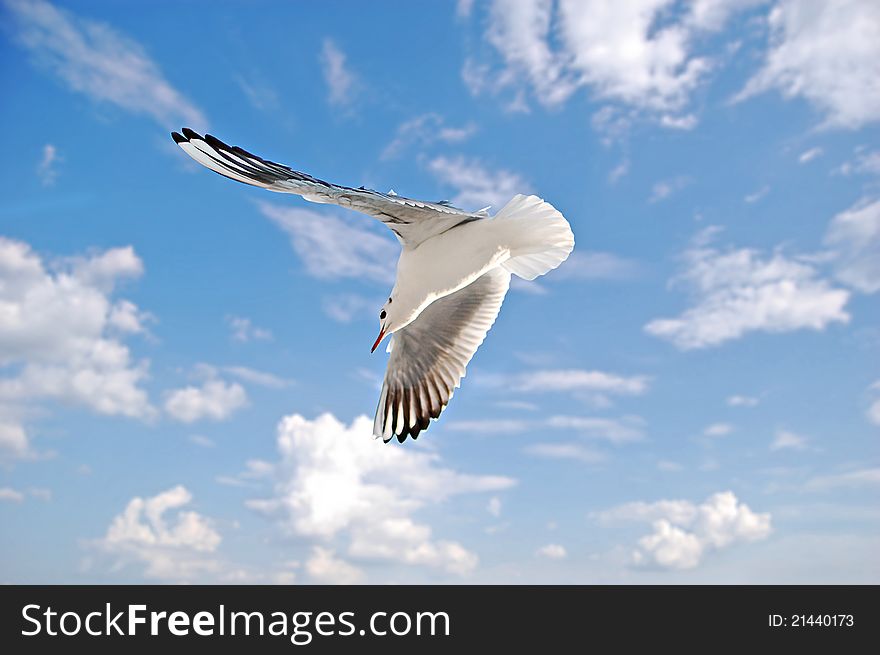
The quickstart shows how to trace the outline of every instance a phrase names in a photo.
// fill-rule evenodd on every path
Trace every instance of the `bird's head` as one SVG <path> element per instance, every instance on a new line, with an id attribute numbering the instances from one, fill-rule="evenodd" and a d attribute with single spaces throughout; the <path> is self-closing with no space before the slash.
<path id="1" fill-rule="evenodd" d="M 402 327 L 397 319 L 394 302 L 394 293 L 386 302 L 379 311 L 380 332 L 376 340 L 371 349 L 373 353 L 385 337 L 391 334 L 398 329 Z"/>

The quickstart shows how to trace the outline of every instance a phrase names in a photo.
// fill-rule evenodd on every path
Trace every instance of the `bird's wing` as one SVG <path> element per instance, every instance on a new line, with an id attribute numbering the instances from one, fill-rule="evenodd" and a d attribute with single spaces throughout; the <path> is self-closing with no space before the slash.
<path id="1" fill-rule="evenodd" d="M 490 270 L 469 285 L 430 304 L 412 323 L 394 333 L 390 346 L 391 351 L 374 422 L 373 434 L 389 442 L 395 435 L 402 443 L 408 434 L 414 438 L 442 413 L 466 372 L 466 367 L 496 319 L 510 283 L 510 273 L 499 267 Z"/>
<path id="2" fill-rule="evenodd" d="M 265 160 L 236 146 L 230 146 L 210 135 L 201 136 L 189 128 L 183 128 L 182 133 L 172 132 L 172 138 L 191 157 L 208 168 L 231 179 L 277 192 L 297 194 L 312 202 L 336 204 L 375 217 L 387 225 L 403 244 L 414 247 L 429 237 L 445 231 L 461 223 L 486 218 L 487 211 L 469 212 L 456 208 L 445 202 L 430 202 L 411 199 L 391 193 L 387 194 L 364 188 L 352 188 L 333 184 L 294 170 L 287 166 Z"/>

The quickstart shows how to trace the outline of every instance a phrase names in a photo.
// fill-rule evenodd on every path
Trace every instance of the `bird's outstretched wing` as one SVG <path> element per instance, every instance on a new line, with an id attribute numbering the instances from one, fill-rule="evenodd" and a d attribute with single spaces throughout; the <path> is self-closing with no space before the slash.
<path id="1" fill-rule="evenodd" d="M 443 232 L 458 224 L 487 217 L 486 211 L 469 212 L 456 208 L 445 202 L 430 202 L 411 199 L 391 193 L 387 194 L 364 188 L 353 188 L 332 184 L 254 155 L 236 146 L 230 146 L 210 135 L 202 136 L 188 128 L 183 128 L 182 133 L 172 132 L 172 138 L 191 157 L 208 168 L 231 179 L 277 192 L 297 194 L 312 202 L 336 204 L 375 217 L 387 225 L 403 244 L 413 247 L 430 237 Z"/>
<path id="2" fill-rule="evenodd" d="M 510 273 L 499 267 L 487 272 L 467 286 L 430 304 L 413 322 L 393 335 L 390 347 L 391 351 L 374 422 L 373 434 L 389 442 L 395 436 L 402 443 L 408 434 L 414 438 L 442 413 L 466 372 L 466 367 L 496 319 L 510 283 Z"/>

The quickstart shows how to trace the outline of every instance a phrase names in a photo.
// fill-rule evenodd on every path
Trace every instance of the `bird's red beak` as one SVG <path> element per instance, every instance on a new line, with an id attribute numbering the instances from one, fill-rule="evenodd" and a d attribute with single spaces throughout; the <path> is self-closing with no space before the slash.
<path id="1" fill-rule="evenodd" d="M 383 327 L 380 331 L 380 332 L 376 340 L 371 349 L 371 353 L 373 353 L 379 345 L 385 336 L 385 328 Z"/>

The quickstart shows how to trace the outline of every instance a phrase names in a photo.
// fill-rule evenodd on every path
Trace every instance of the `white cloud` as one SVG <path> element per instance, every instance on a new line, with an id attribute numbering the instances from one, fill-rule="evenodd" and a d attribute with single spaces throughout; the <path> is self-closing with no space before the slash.
<path id="1" fill-rule="evenodd" d="M 25 497 L 24 493 L 9 487 L 0 487 L 0 502 L 9 502 L 22 503 Z"/>
<path id="2" fill-rule="evenodd" d="M 531 189 L 520 175 L 506 170 L 491 171 L 477 159 L 469 159 L 462 156 L 450 157 L 440 156 L 428 162 L 428 169 L 443 184 L 456 189 L 455 194 L 451 200 L 453 204 L 467 210 L 477 210 L 487 206 L 500 210 L 514 195 L 529 193 Z"/>
<path id="3" fill-rule="evenodd" d="M 807 442 L 807 438 L 801 435 L 785 430 L 780 430 L 776 432 L 774 439 L 770 445 L 770 450 L 774 451 L 783 450 L 806 450 L 808 447 Z"/>
<path id="4" fill-rule="evenodd" d="M 142 46 L 105 23 L 85 19 L 42 0 L 4 0 L 13 18 L 17 40 L 32 54 L 36 63 L 53 71 L 73 90 L 84 94 L 100 102 L 108 102 L 133 113 L 149 115 L 164 127 L 181 123 L 201 128 L 208 125 L 204 115 L 186 98 L 166 80 L 160 68 L 148 55 Z"/>
<path id="5" fill-rule="evenodd" d="M 703 432 L 704 436 L 715 437 L 720 437 L 728 435 L 733 431 L 733 426 L 726 423 L 715 423 L 706 427 Z"/>
<path id="6" fill-rule="evenodd" d="M 547 421 L 547 425 L 553 428 L 573 431 L 583 436 L 600 440 L 605 440 L 614 444 L 618 444 L 641 441 L 644 437 L 644 420 L 639 417 L 629 416 L 618 419 L 591 417 L 563 416 L 552 416 Z"/>
<path id="7" fill-rule="evenodd" d="M 828 126 L 855 129 L 880 118 L 880 4 L 861 0 L 782 0 L 769 12 L 770 45 L 763 68 L 750 81 L 738 96 L 739 100 L 775 88 L 788 98 L 803 97 L 818 108 L 826 117 L 825 122 Z"/>
<path id="8" fill-rule="evenodd" d="M 850 488 L 875 487 L 880 486 L 880 467 L 876 468 L 859 469 L 837 474 L 812 477 L 805 485 L 806 490 L 811 491 L 825 491 L 842 488 Z"/>
<path id="9" fill-rule="evenodd" d="M 833 322 L 848 323 L 850 316 L 844 309 L 850 295 L 847 291 L 832 287 L 828 281 L 819 278 L 814 266 L 787 257 L 777 250 L 769 259 L 752 249 L 730 249 L 723 251 L 710 247 L 705 241 L 707 237 L 703 237 L 683 256 L 687 267 L 674 281 L 689 287 L 696 303 L 677 318 L 654 319 L 644 326 L 647 333 L 672 341 L 678 347 L 685 350 L 715 346 L 754 331 L 780 333 L 802 329 L 823 330 Z"/>
<path id="10" fill-rule="evenodd" d="M 353 102 L 358 86 L 355 76 L 347 67 L 345 54 L 335 43 L 332 39 L 326 38 L 323 43 L 320 59 L 325 81 L 328 87 L 328 100 L 331 105 L 345 108 L 350 107 Z"/>
<path id="11" fill-rule="evenodd" d="M 169 391 L 165 400 L 164 406 L 166 413 L 176 420 L 185 423 L 190 423 L 200 420 L 206 419 L 214 421 L 221 421 L 227 419 L 237 410 L 247 405 L 248 399 L 244 387 L 237 383 L 229 383 L 223 380 L 213 378 L 204 381 L 200 386 L 190 386 Z"/>
<path id="12" fill-rule="evenodd" d="M 219 570 L 219 562 L 212 556 L 221 542 L 221 536 L 212 526 L 211 521 L 195 511 L 181 509 L 191 503 L 193 495 L 184 487 L 179 485 L 148 498 L 135 497 L 129 502 L 124 511 L 113 519 L 104 537 L 93 544 L 102 551 L 118 559 L 120 565 L 135 563 L 145 566 L 145 577 L 173 581 L 187 581 L 203 573 L 213 573 Z M 176 510 L 173 516 L 167 516 Z"/>
<path id="13" fill-rule="evenodd" d="M 566 265 L 555 272 L 553 278 L 559 280 L 568 279 L 591 280 L 614 280 L 629 279 L 635 277 L 639 271 L 639 266 L 637 262 L 607 252 L 591 251 L 573 252 L 566 261 Z"/>
<path id="14" fill-rule="evenodd" d="M 654 203 L 664 200 L 689 185 L 693 180 L 687 176 L 678 176 L 673 178 L 655 183 L 652 188 L 651 194 L 649 198 L 649 202 Z"/>
<path id="15" fill-rule="evenodd" d="M 869 421 L 875 425 L 880 426 L 880 379 L 869 387 L 869 391 L 872 393 L 873 397 L 867 410 L 866 415 Z"/>
<path id="16" fill-rule="evenodd" d="M 608 173 L 608 180 L 610 184 L 614 184 L 629 173 L 630 165 L 630 160 L 624 159 Z"/>
<path id="17" fill-rule="evenodd" d="M 544 369 L 519 374 L 498 380 L 499 383 L 521 392 L 556 392 L 585 391 L 627 395 L 640 395 L 648 390 L 649 378 L 643 375 L 623 376 L 596 370 L 570 369 Z"/>
<path id="18" fill-rule="evenodd" d="M 42 155 L 37 169 L 37 173 L 42 185 L 48 187 L 54 185 L 58 175 L 57 165 L 61 160 L 56 147 L 50 143 L 43 146 Z"/>
<path id="19" fill-rule="evenodd" d="M 805 151 L 799 156 L 798 161 L 800 164 L 804 164 L 814 160 L 821 156 L 823 153 L 823 149 L 820 147 L 814 147 Z"/>
<path id="20" fill-rule="evenodd" d="M 363 580 L 363 572 L 346 561 L 335 556 L 334 552 L 330 549 L 314 546 L 312 556 L 306 561 L 306 571 L 316 582 L 325 584 L 348 585 L 355 584 Z"/>
<path id="21" fill-rule="evenodd" d="M 271 85 L 258 75 L 254 75 L 247 77 L 237 74 L 232 77 L 242 91 L 247 99 L 254 108 L 263 111 L 278 110 L 281 105 L 277 91 Z"/>
<path id="22" fill-rule="evenodd" d="M 294 381 L 286 379 L 271 373 L 265 372 L 242 366 L 226 366 L 219 369 L 228 374 L 249 383 L 268 388 L 279 389 L 290 386 Z"/>
<path id="23" fill-rule="evenodd" d="M 379 157 L 384 160 L 394 159 L 412 146 L 418 146 L 425 147 L 438 142 L 450 144 L 465 141 L 475 133 L 477 129 L 475 123 L 468 123 L 460 127 L 448 126 L 441 115 L 434 113 L 426 113 L 404 122 L 398 126 L 394 139 L 388 144 Z"/>
<path id="24" fill-rule="evenodd" d="M 851 161 L 843 162 L 834 172 L 844 175 L 858 174 L 871 175 L 880 175 L 880 150 L 870 151 L 860 146 L 856 151 L 855 158 Z"/>
<path id="25" fill-rule="evenodd" d="M 770 185 L 765 185 L 759 189 L 751 194 L 747 194 L 743 199 L 745 203 L 749 204 L 753 204 L 759 201 L 765 197 L 770 191 Z"/>
<path id="26" fill-rule="evenodd" d="M 494 517 L 499 517 L 501 513 L 502 507 L 502 503 L 499 497 L 493 495 L 490 499 L 487 505 L 487 511 Z"/>
<path id="27" fill-rule="evenodd" d="M 388 446 L 372 438 L 372 421 L 364 416 L 356 418 L 351 425 L 345 425 L 328 413 L 310 421 L 298 415 L 285 416 L 278 427 L 278 445 L 280 460 L 274 467 L 275 493 L 271 498 L 249 501 L 249 507 L 279 517 L 286 529 L 299 536 L 323 542 L 347 536 L 347 557 L 363 560 L 376 560 L 437 568 L 456 574 L 469 574 L 477 565 L 477 556 L 456 542 L 433 539 L 431 526 L 417 521 L 415 516 L 421 508 L 460 494 L 496 491 L 511 487 L 516 481 L 507 477 L 464 474 L 441 466 L 439 456 L 430 452 Z"/>
<path id="28" fill-rule="evenodd" d="M 291 207 L 276 206 L 265 202 L 259 202 L 260 211 L 285 231 L 290 237 L 293 248 L 302 260 L 309 275 L 319 279 L 358 278 L 384 283 L 393 283 L 395 272 L 394 263 L 400 250 L 392 239 L 366 227 L 365 221 L 374 220 L 363 216 L 347 220 L 329 213 Z"/>
<path id="29" fill-rule="evenodd" d="M 559 560 L 567 558 L 567 552 L 565 548 L 558 544 L 548 544 L 543 546 L 536 551 L 536 554 L 540 557 Z"/>
<path id="30" fill-rule="evenodd" d="M 880 200 L 862 199 L 850 208 L 838 214 L 832 219 L 825 236 L 824 243 L 835 251 L 835 270 L 837 279 L 863 293 L 874 293 L 880 290 Z"/>
<path id="31" fill-rule="evenodd" d="M 503 60 L 502 71 L 491 71 L 488 64 L 470 60 L 464 74 L 466 78 L 483 82 L 470 84 L 472 91 L 512 89 L 517 95 L 530 86 L 537 100 L 548 107 L 564 103 L 579 88 L 588 87 L 595 98 L 612 101 L 659 114 L 662 123 L 671 128 L 690 129 L 696 121 L 692 114 L 680 115 L 693 91 L 712 67 L 711 60 L 693 52 L 705 34 L 720 30 L 733 13 L 760 1 L 750 0 L 722 3 L 711 0 L 689 3 L 684 11 L 676 11 L 674 0 L 646 0 L 616 3 L 597 0 L 496 0 L 490 10 L 486 38 Z M 485 83 L 494 77 L 495 83 Z"/>
<path id="32" fill-rule="evenodd" d="M 452 421 L 446 424 L 445 429 L 453 431 L 467 432 L 477 434 L 510 434 L 525 431 L 529 426 L 529 422 L 515 419 L 477 419 L 475 420 L 464 420 Z"/>
<path id="33" fill-rule="evenodd" d="M 327 316 L 340 323 L 349 323 L 356 319 L 371 319 L 376 320 L 383 300 L 351 293 L 346 293 L 325 297 L 322 302 L 322 308 Z"/>
<path id="34" fill-rule="evenodd" d="M 233 340 L 241 342 L 246 342 L 262 340 L 263 341 L 271 341 L 274 337 L 270 330 L 256 326 L 252 322 L 249 318 L 230 315 L 225 318 L 231 330 Z"/>
<path id="35" fill-rule="evenodd" d="M 729 406 L 734 407 L 754 407 L 758 405 L 760 401 L 760 398 L 742 395 L 733 395 L 728 397 L 726 401 Z"/>
<path id="36" fill-rule="evenodd" d="M 765 538 L 771 533 L 771 517 L 769 513 L 756 514 L 746 505 L 740 502 L 732 491 L 715 493 L 698 506 L 686 500 L 663 500 L 652 503 L 639 502 L 629 503 L 604 511 L 597 516 L 604 523 L 620 521 L 635 521 L 651 523 L 654 531 L 638 540 L 638 547 L 633 551 L 632 562 L 637 565 L 646 565 L 672 569 L 688 569 L 696 567 L 709 551 L 724 548 L 738 542 L 754 542 Z"/>
<path id="37" fill-rule="evenodd" d="M 131 302 L 113 299 L 114 288 L 121 279 L 141 276 L 144 267 L 131 247 L 117 248 L 82 257 L 46 262 L 25 243 L 0 237 L 0 369 L 4 374 L 0 379 L 0 444 L 20 455 L 26 452 L 29 442 L 22 421 L 32 403 L 49 399 L 86 407 L 100 414 L 147 418 L 155 413 L 146 393 L 139 385 L 146 376 L 147 362 L 133 363 L 129 349 L 121 340 L 125 335 L 142 331 L 143 316 Z"/>
<path id="38" fill-rule="evenodd" d="M 208 437 L 201 435 L 197 434 L 193 434 L 188 437 L 189 441 L 194 444 L 204 448 L 211 448 L 216 445 L 214 441 Z"/>
<path id="39" fill-rule="evenodd" d="M 581 444 L 574 442 L 564 442 L 560 443 L 536 443 L 526 446 L 523 450 L 526 454 L 545 459 L 564 459 L 577 461 L 589 464 L 594 464 L 605 461 L 606 457 L 604 453 L 587 447 Z"/>

